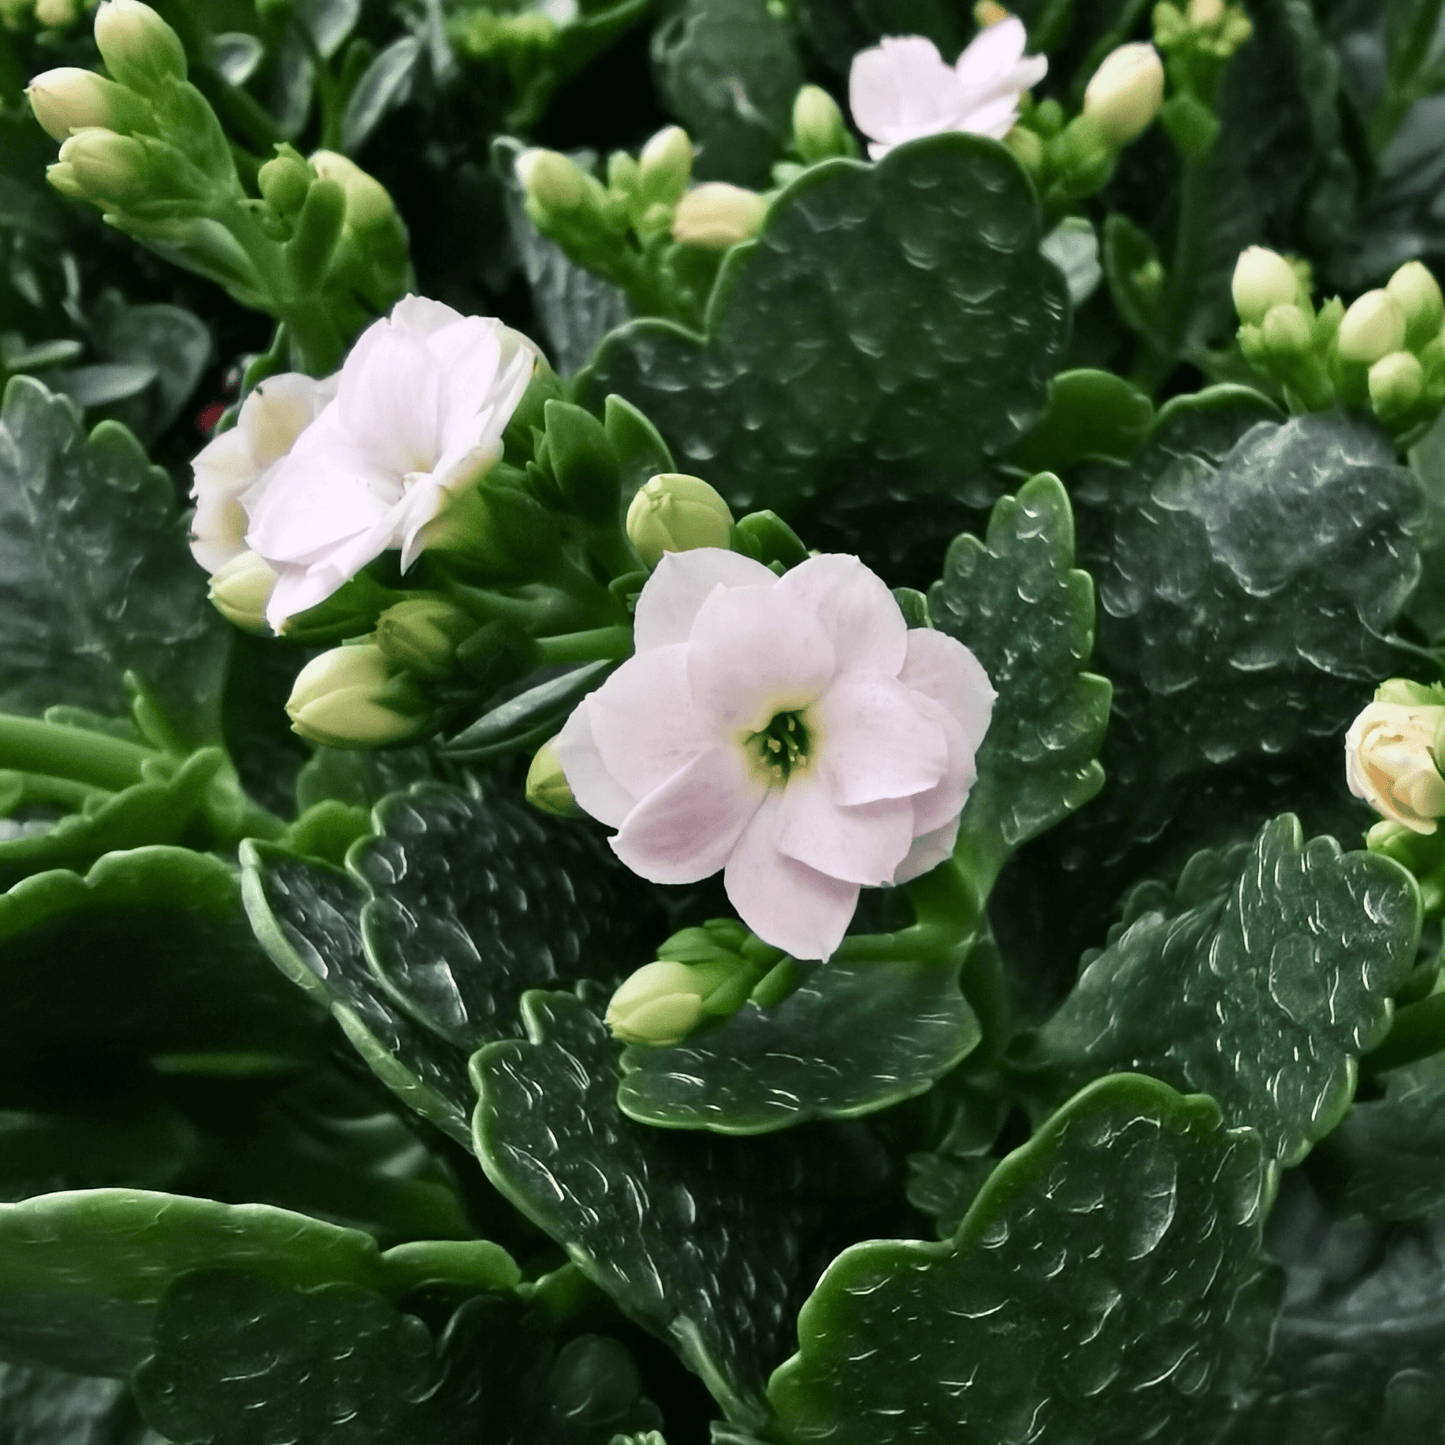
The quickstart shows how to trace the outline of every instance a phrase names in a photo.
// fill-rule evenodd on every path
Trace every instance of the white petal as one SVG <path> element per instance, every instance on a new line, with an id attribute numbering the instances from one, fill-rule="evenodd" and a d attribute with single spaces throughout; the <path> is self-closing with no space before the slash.
<path id="1" fill-rule="evenodd" d="M 319 604 L 339 588 L 346 579 L 317 569 L 284 566 L 278 569 L 278 579 L 266 604 L 265 617 L 268 625 L 279 634 L 286 620 Z"/>
<path id="2" fill-rule="evenodd" d="M 928 872 L 950 857 L 956 842 L 960 820 L 956 817 L 951 823 L 931 833 L 925 834 L 915 839 L 910 851 L 896 871 L 894 879 L 895 884 L 903 884 Z"/>
<path id="3" fill-rule="evenodd" d="M 861 668 L 897 675 L 906 657 L 908 630 L 902 614 L 887 584 L 853 555 L 827 554 L 813 557 L 784 574 L 777 585 L 777 593 L 798 598 L 811 610 L 831 638 L 838 672 Z"/>
<path id="4" fill-rule="evenodd" d="M 297 450 L 283 461 L 259 503 L 254 507 L 246 543 L 274 567 L 282 564 L 305 565 L 318 561 L 346 543 L 371 532 L 401 499 L 399 486 L 393 489 L 387 476 L 365 468 L 364 459 L 345 455 L 312 458 Z"/>
<path id="5" fill-rule="evenodd" d="M 620 832 L 610 841 L 615 852 L 630 869 L 653 882 L 672 884 L 695 882 L 710 875 L 726 864 L 738 840 L 767 795 L 766 785 L 754 776 L 740 749 L 721 745 L 703 753 L 639 803 L 627 817 Z"/>
<path id="6" fill-rule="evenodd" d="M 343 367 L 336 406 L 348 440 L 379 469 L 394 474 L 398 480 L 411 473 L 429 473 L 443 450 L 440 440 L 442 369 L 422 340 L 399 329 L 371 327 L 356 344 Z"/>
<path id="7" fill-rule="evenodd" d="M 775 714 L 800 709 L 818 697 L 834 674 L 833 648 L 827 633 L 806 605 L 775 587 L 757 586 L 715 590 L 699 610 L 688 643 L 688 674 L 696 708 L 711 725 L 732 732 L 754 732 L 766 727 Z"/>
<path id="8" fill-rule="evenodd" d="M 433 299 L 409 294 L 395 304 L 389 318 L 390 326 L 420 339 L 425 338 L 447 326 L 466 318 L 449 306 Z M 378 321 L 374 326 L 383 325 Z"/>
<path id="9" fill-rule="evenodd" d="M 996 24 L 984 28 L 961 53 L 954 67 L 958 81 L 971 89 L 981 89 L 989 86 L 1010 73 L 1023 56 L 1027 39 L 1025 27 L 1017 17 L 1011 17 Z"/>
<path id="10" fill-rule="evenodd" d="M 984 669 L 970 649 L 945 633 L 931 629 L 911 629 L 907 635 L 907 657 L 898 679 L 907 686 L 942 704 L 961 723 L 971 751 L 976 752 L 988 728 L 996 693 Z"/>
<path id="11" fill-rule="evenodd" d="M 930 833 L 958 818 L 976 779 L 975 752 L 961 724 L 942 705 L 919 695 L 919 703 L 943 729 L 948 748 L 948 762 L 943 775 L 932 789 L 913 795 L 913 831 L 918 834 Z"/>
<path id="12" fill-rule="evenodd" d="M 836 802 L 849 807 L 888 798 L 904 798 L 933 788 L 941 780 L 948 763 L 948 750 L 942 726 L 920 705 L 915 693 L 887 674 L 856 671 L 840 676 L 811 710 L 808 718 L 816 727 L 817 762 Z"/>
<path id="13" fill-rule="evenodd" d="M 627 791 L 641 800 L 720 740 L 695 711 L 688 680 L 686 645 L 674 645 L 628 659 L 589 699 L 592 734 L 609 771 Z"/>
<path id="14" fill-rule="evenodd" d="M 942 59 L 933 43 L 924 37 L 887 37 L 880 45 L 856 55 L 850 69 L 849 102 L 855 122 L 870 139 L 892 145 L 946 129 L 957 85 L 956 74 Z"/>
<path id="15" fill-rule="evenodd" d="M 634 622 L 634 646 L 637 653 L 687 640 L 701 606 L 717 587 L 776 585 L 778 577 L 760 563 L 731 551 L 714 548 L 703 548 L 665 554 L 638 597 Z"/>
<path id="16" fill-rule="evenodd" d="M 791 777 L 782 791 L 775 840 L 779 852 L 833 878 L 865 886 L 892 883 L 896 869 L 911 848 L 914 825 L 914 809 L 911 799 L 890 799 L 855 807 L 842 807 L 833 801 L 828 788 L 815 768 Z"/>
<path id="17" fill-rule="evenodd" d="M 1011 91 L 1005 95 L 967 109 L 961 113 L 954 128 L 960 131 L 1000 140 L 1011 130 L 1018 118 L 1019 100 L 1017 93 Z"/>
<path id="18" fill-rule="evenodd" d="M 551 746 L 577 802 L 587 814 L 612 827 L 620 827 L 639 800 L 616 780 L 606 766 L 596 745 L 591 726 L 590 704 L 595 692 L 583 699 L 573 711 L 560 733 L 553 740 Z"/>
<path id="19" fill-rule="evenodd" d="M 764 801 L 739 839 L 726 866 L 725 885 L 728 896 L 744 923 L 760 938 L 799 959 L 826 959 L 839 947 L 856 907 L 859 886 L 833 878 L 782 854 L 773 841 L 783 794 L 775 789 Z"/>

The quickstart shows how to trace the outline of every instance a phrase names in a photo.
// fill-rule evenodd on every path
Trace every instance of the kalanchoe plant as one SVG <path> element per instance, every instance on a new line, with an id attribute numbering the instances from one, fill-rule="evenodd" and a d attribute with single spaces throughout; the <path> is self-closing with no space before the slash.
<path id="1" fill-rule="evenodd" d="M 1228 3 L 951 5 L 892 0 L 378 4 L 0 3 L 0 975 L 9 1032 L 0 1078 L 0 1439 L 232 1445 L 737 1445 L 1438 1440 L 1445 1428 L 1438 1321 L 1445 1292 L 1445 330 L 1439 4 Z"/>

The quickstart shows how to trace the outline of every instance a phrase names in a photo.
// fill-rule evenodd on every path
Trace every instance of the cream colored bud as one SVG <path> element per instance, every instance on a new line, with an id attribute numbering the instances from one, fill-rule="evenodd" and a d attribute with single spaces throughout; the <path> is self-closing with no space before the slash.
<path id="1" fill-rule="evenodd" d="M 247 631 L 264 634 L 270 630 L 265 620 L 265 610 L 277 580 L 276 572 L 252 550 L 246 550 L 229 560 L 214 573 L 210 582 L 210 598 L 214 606 L 228 621 Z"/>
<path id="2" fill-rule="evenodd" d="M 708 182 L 687 193 L 678 204 L 672 221 L 672 236 L 678 242 L 703 248 L 723 250 L 751 239 L 760 228 L 767 210 L 767 201 L 755 192 L 724 182 Z"/>
<path id="3" fill-rule="evenodd" d="M 974 16 L 977 24 L 982 28 L 989 28 L 1009 18 L 1011 13 L 995 0 L 976 0 L 974 7 Z"/>
<path id="4" fill-rule="evenodd" d="M 1216 25 L 1224 18 L 1226 11 L 1225 0 L 1189 0 L 1186 15 L 1191 26 L 1201 28 Z"/>
<path id="5" fill-rule="evenodd" d="M 61 146 L 58 165 L 51 168 L 50 178 L 57 188 L 64 189 L 56 180 L 53 172 L 64 169 L 76 189 L 66 194 L 78 194 L 90 200 L 103 203 L 122 204 L 143 190 L 147 167 L 145 149 L 138 141 L 102 128 L 86 128 L 73 133 Z"/>
<path id="6" fill-rule="evenodd" d="M 1406 412 L 1420 400 L 1424 390 L 1424 370 L 1418 358 L 1410 352 L 1400 351 L 1386 356 L 1369 368 L 1368 383 L 1372 406 L 1381 419 L 1389 420 Z"/>
<path id="7" fill-rule="evenodd" d="M 1434 834 L 1439 816 L 1445 815 L 1445 783 L 1433 756 L 1433 741 L 1445 715 L 1445 706 L 1407 706 L 1379 701 L 1370 703 L 1352 723 L 1345 742 L 1347 781 L 1352 793 L 1367 802 L 1379 814 L 1420 834 Z"/>
<path id="8" fill-rule="evenodd" d="M 703 547 L 728 548 L 734 518 L 724 498 L 704 480 L 684 474 L 660 474 L 650 479 L 634 496 L 627 511 L 626 526 L 628 535 L 644 564 L 653 568 L 666 552 L 679 552 Z"/>
<path id="9" fill-rule="evenodd" d="M 394 221 L 397 213 L 390 194 L 382 184 L 344 155 L 322 150 L 309 157 L 309 163 L 318 178 L 336 181 L 346 194 L 346 223 L 355 230 L 364 231 L 377 225 Z"/>
<path id="10" fill-rule="evenodd" d="M 75 22 L 81 10 L 77 0 L 36 0 L 35 17 L 38 24 L 44 28 L 57 29 L 67 27 Z"/>
<path id="11" fill-rule="evenodd" d="M 1243 322 L 1259 326 L 1269 311 L 1276 306 L 1294 303 L 1298 298 L 1298 280 L 1294 269 L 1284 257 L 1266 247 L 1250 246 L 1239 255 L 1232 279 L 1232 293 L 1237 312 Z"/>
<path id="12" fill-rule="evenodd" d="M 515 169 L 530 202 L 542 211 L 568 212 L 583 207 L 587 198 L 586 176 L 573 161 L 555 151 L 533 148 L 520 153 L 515 163 Z"/>
<path id="13" fill-rule="evenodd" d="M 1405 312 L 1399 301 L 1385 290 L 1379 289 L 1364 294 L 1349 307 L 1341 323 L 1337 336 L 1338 353 L 1343 361 L 1371 365 L 1403 347 L 1407 329 Z"/>
<path id="14" fill-rule="evenodd" d="M 1408 340 L 1418 346 L 1438 335 L 1445 318 L 1445 298 L 1438 283 L 1428 268 L 1418 261 L 1412 261 L 1398 269 L 1387 284 L 1386 291 L 1399 302 L 1406 318 Z"/>
<path id="15" fill-rule="evenodd" d="M 850 149 L 849 134 L 840 108 L 829 93 L 816 85 L 804 85 L 795 98 L 792 119 L 794 148 L 806 163 L 811 164 L 828 158 L 847 154 Z"/>
<path id="16" fill-rule="evenodd" d="M 709 976 L 689 965 L 667 960 L 658 960 L 637 970 L 615 992 L 607 1010 L 606 1021 L 615 1036 L 625 1043 L 666 1046 L 680 1043 L 702 1019 L 704 999 L 715 985 Z"/>
<path id="17" fill-rule="evenodd" d="M 529 768 L 525 784 L 525 796 L 530 803 L 541 811 L 558 816 L 569 817 L 580 816 L 580 812 L 564 772 L 549 742 L 543 745 L 536 753 Z"/>
<path id="18" fill-rule="evenodd" d="M 642 149 L 639 158 L 639 184 L 643 205 L 662 204 L 670 206 L 678 201 L 687 189 L 694 159 L 694 147 L 687 132 L 676 125 L 665 128 L 653 136 Z"/>
<path id="19" fill-rule="evenodd" d="M 94 28 L 96 43 L 110 73 L 122 84 L 143 93 L 169 81 L 184 81 L 187 75 L 187 64 L 183 45 L 176 33 L 154 9 L 138 0 L 103 0 L 96 13 Z"/>
<path id="20" fill-rule="evenodd" d="M 63 67 L 44 72 L 33 79 L 26 92 L 37 121 L 56 140 L 65 141 L 74 130 L 92 128 L 123 129 L 144 109 L 124 88 L 93 72 L 75 67 Z"/>
<path id="21" fill-rule="evenodd" d="M 1082 112 L 1097 121 L 1108 144 L 1115 149 L 1133 140 L 1153 122 L 1162 108 L 1164 91 L 1164 68 L 1158 52 L 1149 42 L 1133 42 L 1118 47 L 1107 56 L 1087 85 Z"/>
<path id="22" fill-rule="evenodd" d="M 417 697 L 398 682 L 384 653 L 375 643 L 367 642 L 335 648 L 313 659 L 299 672 L 286 706 L 294 731 L 315 742 L 342 748 L 377 747 L 405 740 L 419 731 L 426 719 Z"/>

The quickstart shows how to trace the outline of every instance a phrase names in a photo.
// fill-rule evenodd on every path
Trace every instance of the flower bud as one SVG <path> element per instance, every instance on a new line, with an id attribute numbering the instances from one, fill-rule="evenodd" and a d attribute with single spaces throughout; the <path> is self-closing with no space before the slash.
<path id="1" fill-rule="evenodd" d="M 528 801 L 539 810 L 556 816 L 567 817 L 581 816 L 564 772 L 556 758 L 550 743 L 543 745 L 534 756 L 526 778 L 525 795 Z"/>
<path id="2" fill-rule="evenodd" d="M 87 128 L 76 132 L 62 143 L 57 164 L 47 168 L 47 178 L 64 194 L 102 204 L 121 205 L 146 192 L 145 179 L 148 171 L 146 151 L 139 141 L 102 128 Z"/>
<path id="3" fill-rule="evenodd" d="M 36 0 L 34 13 L 37 23 L 44 28 L 56 29 L 68 26 L 75 22 L 80 12 L 79 0 Z"/>
<path id="4" fill-rule="evenodd" d="M 277 213 L 283 216 L 291 216 L 300 211 L 313 177 L 310 167 L 296 156 L 282 154 L 275 157 L 261 166 L 258 175 L 258 185 L 262 196 Z"/>
<path id="5" fill-rule="evenodd" d="M 626 517 L 626 532 L 647 567 L 654 567 L 665 553 L 691 550 L 700 547 L 728 548 L 733 522 L 732 515 L 723 497 L 702 479 L 684 474 L 671 473 L 654 476 L 633 496 Z"/>
<path id="6" fill-rule="evenodd" d="M 659 960 L 641 967 L 617 989 L 608 1007 L 606 1021 L 615 1036 L 625 1043 L 667 1046 L 681 1042 L 702 1019 L 708 998 L 736 978 L 741 969 L 729 962 L 687 964 L 669 960 Z"/>
<path id="7" fill-rule="evenodd" d="M 1314 343 L 1324 353 L 1337 336 L 1345 314 L 1344 304 L 1339 297 L 1333 297 L 1320 308 L 1314 323 Z"/>
<path id="8" fill-rule="evenodd" d="M 976 0 L 974 7 L 974 16 L 977 24 L 982 28 L 989 28 L 1009 18 L 1009 11 L 995 0 Z"/>
<path id="9" fill-rule="evenodd" d="M 1215 25 L 1224 19 L 1226 9 L 1225 0 L 1189 0 L 1186 12 L 1188 23 L 1197 28 Z"/>
<path id="10" fill-rule="evenodd" d="M 806 163 L 813 164 L 825 159 L 849 154 L 852 148 L 851 139 L 840 109 L 828 92 L 815 85 L 804 85 L 795 98 L 792 116 L 793 148 Z"/>
<path id="11" fill-rule="evenodd" d="M 1398 269 L 1387 284 L 1386 290 L 1400 305 L 1406 318 L 1407 340 L 1414 346 L 1418 346 L 1438 335 L 1445 318 L 1445 301 L 1439 285 L 1429 270 L 1420 261 L 1412 261 Z"/>
<path id="12" fill-rule="evenodd" d="M 1045 157 L 1044 142 L 1034 130 L 1022 125 L 1014 125 L 1003 138 L 1003 143 L 1029 174 L 1036 174 L 1042 168 Z"/>
<path id="13" fill-rule="evenodd" d="M 1362 711 L 1350 727 L 1345 744 L 1347 779 L 1350 790 L 1384 817 L 1423 835 L 1436 832 L 1438 817 L 1445 815 L 1445 782 L 1433 757 L 1433 743 L 1445 715 L 1445 706 L 1411 706 L 1375 700 Z"/>
<path id="14" fill-rule="evenodd" d="M 534 147 L 521 153 L 515 163 L 515 170 L 526 194 L 529 206 L 543 213 L 572 211 L 584 206 L 587 195 L 586 176 L 573 161 L 557 152 Z"/>
<path id="15" fill-rule="evenodd" d="M 1116 148 L 1133 140 L 1151 124 L 1162 108 L 1164 89 L 1164 69 L 1158 52 L 1148 42 L 1133 42 L 1118 47 L 1107 56 L 1087 85 L 1082 112 L 1098 120 L 1108 144 Z"/>
<path id="16" fill-rule="evenodd" d="M 187 65 L 184 49 L 178 36 L 156 11 L 139 0 L 103 0 L 95 16 L 95 40 L 110 73 L 122 84 L 142 93 L 169 82 L 184 81 L 187 75 Z"/>
<path id="17" fill-rule="evenodd" d="M 404 679 L 396 677 L 382 649 L 370 641 L 335 648 L 313 659 L 299 672 L 286 706 L 294 731 L 315 742 L 342 748 L 378 747 L 402 741 L 419 732 L 426 721 L 426 709 L 418 691 Z"/>
<path id="18" fill-rule="evenodd" d="M 452 671 L 458 645 L 477 630 L 477 622 L 445 599 L 434 597 L 413 597 L 387 608 L 377 620 L 376 642 L 388 659 L 403 668 L 427 678 L 440 679 Z"/>
<path id="19" fill-rule="evenodd" d="M 212 576 L 210 582 L 210 599 L 218 611 L 230 622 L 246 631 L 263 634 L 270 630 L 265 621 L 265 610 L 277 580 L 277 574 L 260 556 L 248 549 L 227 561 Z"/>
<path id="20" fill-rule="evenodd" d="M 56 140 L 64 141 L 76 130 L 91 128 L 115 130 L 127 129 L 145 115 L 145 106 L 121 86 L 93 72 L 73 67 L 62 67 L 44 72 L 33 79 L 26 92 L 37 121 Z"/>
<path id="21" fill-rule="evenodd" d="M 336 181 L 346 195 L 346 225 L 357 231 L 366 231 L 379 225 L 397 223 L 398 216 L 390 194 L 382 184 L 343 154 L 321 150 L 309 156 L 309 163 L 319 179 Z"/>
<path id="22" fill-rule="evenodd" d="M 1265 316 L 1262 328 L 1264 348 L 1272 355 L 1281 358 L 1295 358 L 1304 356 L 1312 347 L 1313 329 L 1310 321 L 1297 305 L 1291 303 L 1273 306 Z"/>
<path id="23" fill-rule="evenodd" d="M 1337 338 L 1338 353 L 1343 361 L 1371 365 L 1403 347 L 1406 334 L 1406 319 L 1404 310 L 1399 301 L 1385 290 L 1377 289 L 1364 294 L 1349 307 L 1341 323 Z"/>
<path id="24" fill-rule="evenodd" d="M 1273 307 L 1295 303 L 1298 299 L 1298 281 L 1295 271 L 1284 257 L 1266 247 L 1250 246 L 1240 254 L 1232 277 L 1232 292 L 1236 309 L 1242 321 L 1255 325 L 1261 325 L 1265 316 Z"/>
<path id="25" fill-rule="evenodd" d="M 672 222 L 672 238 L 681 243 L 709 249 L 723 250 L 751 239 L 759 230 L 767 210 L 767 201 L 755 192 L 724 182 L 708 182 L 687 193 L 678 204 Z"/>
<path id="26" fill-rule="evenodd" d="M 694 156 L 694 149 L 688 133 L 675 124 L 661 130 L 646 143 L 639 156 L 639 187 L 643 206 L 662 203 L 671 206 L 683 196 L 690 179 Z"/>
<path id="27" fill-rule="evenodd" d="M 1419 401 L 1424 389 L 1424 370 L 1418 358 L 1408 351 L 1397 351 L 1383 358 L 1369 368 L 1368 383 L 1372 406 L 1381 419 L 1387 421 L 1408 411 Z"/>

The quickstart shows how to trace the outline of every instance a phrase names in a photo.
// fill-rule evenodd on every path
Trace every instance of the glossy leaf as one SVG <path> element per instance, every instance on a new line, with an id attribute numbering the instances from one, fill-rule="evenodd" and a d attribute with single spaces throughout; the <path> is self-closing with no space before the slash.
<path id="1" fill-rule="evenodd" d="M 17 376 L 6 387 L 0 421 L 0 709 L 36 715 L 51 704 L 70 703 L 114 716 L 128 709 L 122 674 L 132 668 L 148 681 L 182 734 L 195 741 L 217 736 L 219 696 L 226 656 L 225 628 L 206 600 L 205 576 L 190 557 L 171 479 L 149 463 L 133 437 L 116 423 L 102 423 L 87 440 L 71 402 L 52 396 L 35 380 Z"/>
<path id="2" fill-rule="evenodd" d="M 980 1040 L 979 1022 L 958 988 L 958 966 L 940 962 L 848 958 L 801 966 L 801 986 L 770 1009 L 749 1001 L 726 1021 L 673 1047 L 629 1047 L 623 1053 L 618 1105 L 632 1119 L 666 1127 L 705 1128 L 724 1134 L 758 1134 L 815 1119 L 849 1118 L 869 1113 L 921 1093 L 965 1056 Z"/>
<path id="3" fill-rule="evenodd" d="M 1006 1439 L 1124 1445 L 1155 1438 L 1207 1440 L 1218 1427 L 1219 1415 L 1239 1398 L 1267 1352 L 1278 1287 L 1261 1262 L 1258 1244 L 1271 1185 L 1258 1140 L 1251 1132 L 1226 1130 L 1212 1100 L 1181 1095 L 1153 1080 L 1125 1075 L 1101 1081 L 1074 1098 L 993 1172 L 952 1240 L 937 1244 L 886 1240 L 853 1246 L 830 1266 L 799 1317 L 799 1353 L 775 1373 L 768 1392 L 789 1445 L 826 1440 L 841 1445 L 946 1440 L 962 1445 L 992 1445 Z"/>
<path id="4" fill-rule="evenodd" d="M 998 695 L 990 725 L 977 758 L 978 775 L 963 814 L 963 845 L 984 863 L 988 883 L 1007 854 L 1095 796 L 1104 778 L 1097 757 L 1108 719 L 1110 683 L 1085 669 L 1093 647 L 1094 597 L 1090 576 L 1074 566 L 1073 521 L 1068 499 L 1058 479 L 1044 473 L 995 506 L 985 542 L 967 533 L 954 540 L 942 576 L 928 596 L 935 626 L 967 645 L 981 661 Z"/>
<path id="5" fill-rule="evenodd" d="M 657 1423 L 657 1411 L 640 1396 L 640 1379 L 626 1350 L 614 1341 L 594 1336 L 575 1339 L 558 1351 L 545 1318 L 497 1295 L 473 1298 L 458 1310 L 437 1342 L 423 1323 L 368 1289 L 343 1282 L 303 1291 L 228 1270 L 190 1275 L 173 1286 L 158 1308 L 154 1353 L 135 1376 L 138 1398 L 149 1420 L 170 1438 L 219 1445 L 459 1445 L 605 1445 L 616 1432 Z"/>
<path id="6" fill-rule="evenodd" d="M 582 996 L 533 992 L 522 1001 L 528 1040 L 496 1042 L 480 1051 L 471 1063 L 479 1098 L 474 1124 L 476 1150 L 489 1178 L 518 1208 L 566 1248 L 570 1258 L 632 1317 L 672 1343 L 735 1422 L 759 1424 L 765 1417 L 761 1400 L 766 1373 L 785 1353 L 796 1309 L 847 1225 L 849 1215 L 883 1183 L 888 1169 L 869 1136 L 842 1125 L 795 1131 L 780 1138 L 739 1140 L 653 1129 L 627 1119 L 617 1108 L 617 1046 L 600 1016 L 606 995 L 584 986 Z"/>
<path id="7" fill-rule="evenodd" d="M 684 469 L 703 476 L 723 492 L 738 513 L 769 507 L 786 516 L 855 467 L 882 467 L 895 485 L 938 489 L 1014 443 L 1039 415 L 1068 330 L 1064 278 L 1039 250 L 1041 223 L 1032 188 L 1011 156 L 993 141 L 946 134 L 898 148 L 876 166 L 835 160 L 810 168 L 775 200 L 758 239 L 728 254 L 708 306 L 705 338 L 659 319 L 636 321 L 609 336 L 578 381 L 579 400 L 596 409 L 609 391 L 626 396 L 656 424 Z"/>
<path id="8" fill-rule="evenodd" d="M 1232 854 L 1227 870 L 1208 854 L 1181 887 L 1185 899 L 1146 907 L 1086 968 L 1073 992 L 1035 1038 L 1028 1060 L 1074 1083 L 1091 1075 L 1134 1069 L 1217 1099 L 1229 1123 L 1257 1129 L 1271 1158 L 1293 1165 L 1343 1118 L 1355 1089 L 1358 1057 L 1382 1041 L 1393 1013 L 1392 996 L 1413 964 L 1420 926 L 1419 895 L 1413 879 L 1394 862 L 1371 852 L 1342 853 L 1332 838 L 1305 841 L 1298 820 L 1287 814 L 1265 825 L 1249 850 Z"/>
<path id="9" fill-rule="evenodd" d="M 1059 373 L 1050 385 L 1048 405 L 1035 427 L 1008 455 L 1008 462 L 1025 470 L 1062 472 L 1085 458 L 1098 457 L 1126 461 L 1133 457 L 1153 429 L 1154 411 L 1151 400 L 1126 380 L 1106 371 L 1082 369 Z"/>

